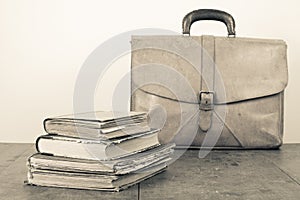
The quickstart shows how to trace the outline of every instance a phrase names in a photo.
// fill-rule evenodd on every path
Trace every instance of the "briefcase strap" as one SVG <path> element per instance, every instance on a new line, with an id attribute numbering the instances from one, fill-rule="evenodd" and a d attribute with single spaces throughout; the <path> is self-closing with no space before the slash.
<path id="1" fill-rule="evenodd" d="M 199 125 L 200 129 L 204 132 L 208 132 L 212 125 L 214 105 L 215 93 L 214 94 L 215 88 L 214 84 L 215 78 L 215 38 L 212 36 L 202 36 L 201 43 L 202 47 L 201 56 L 201 77 L 199 99 L 199 116 L 200 114 Z M 186 15 L 183 19 L 182 24 L 183 34 L 190 35 L 190 29 L 192 24 L 197 21 L 206 20 L 211 20 L 223 22 L 226 26 L 228 31 L 228 37 L 235 37 L 236 34 L 235 29 L 235 22 L 233 17 L 229 14 L 223 11 L 212 9 L 200 9 L 191 12 Z"/>
<path id="2" fill-rule="evenodd" d="M 214 90 L 215 68 L 214 56 L 215 48 L 215 40 L 213 36 L 202 36 L 202 40 L 201 42 L 202 48 L 201 55 L 202 59 L 201 64 L 201 81 L 200 86 L 201 90 L 199 94 L 199 113 L 200 117 L 199 126 L 202 131 L 206 132 L 211 128 L 212 122 L 212 118 L 214 103 Z"/>

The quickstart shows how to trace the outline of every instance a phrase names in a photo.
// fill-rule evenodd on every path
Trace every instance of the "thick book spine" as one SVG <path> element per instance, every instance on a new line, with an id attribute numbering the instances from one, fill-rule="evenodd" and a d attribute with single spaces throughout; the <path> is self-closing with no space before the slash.
<path id="1" fill-rule="evenodd" d="M 44 136 L 39 136 L 36 140 L 35 145 L 37 152 L 40 153 L 39 147 L 39 143 L 40 139 Z"/>
<path id="2" fill-rule="evenodd" d="M 36 139 L 35 146 L 36 149 L 38 153 L 45 155 L 49 155 L 53 156 L 53 154 L 47 153 L 42 153 L 39 148 L 39 141 L 44 138 L 53 138 L 48 135 L 42 135 L 40 136 Z"/>
<path id="3" fill-rule="evenodd" d="M 48 133 L 46 125 L 47 120 L 48 121 L 52 119 L 49 118 L 45 118 L 47 119 L 44 119 L 43 123 L 43 127 L 46 133 L 47 132 Z"/>

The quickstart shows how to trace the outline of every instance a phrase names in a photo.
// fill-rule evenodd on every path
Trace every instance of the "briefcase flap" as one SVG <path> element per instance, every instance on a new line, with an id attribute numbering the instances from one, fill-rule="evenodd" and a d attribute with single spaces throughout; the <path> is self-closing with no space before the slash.
<path id="1" fill-rule="evenodd" d="M 214 43 L 212 61 L 215 63 L 216 73 L 220 78 L 210 77 L 204 77 L 204 79 L 209 79 L 214 78 L 214 91 L 215 95 L 214 104 L 230 103 L 252 99 L 271 95 L 282 92 L 287 85 L 288 79 L 286 45 L 284 41 L 280 40 L 260 39 L 229 37 L 199 36 L 182 36 L 178 35 L 164 36 L 132 36 L 132 68 L 147 64 L 156 63 L 167 65 L 182 74 L 193 88 L 195 94 L 199 94 L 200 90 L 201 74 L 196 71 L 201 72 L 201 68 L 203 64 L 202 60 L 201 51 L 206 51 L 205 47 L 197 48 L 190 44 L 197 42 L 200 46 L 208 38 L 213 38 Z M 170 98 L 175 98 L 167 95 L 171 94 L 160 86 L 151 84 L 142 87 L 143 91 L 159 96 Z M 139 73 L 136 73 L 133 69 L 132 76 L 133 83 L 139 86 L 143 86 L 142 80 L 146 78 Z M 190 95 L 181 95 L 179 101 L 184 101 L 198 104 L 197 99 L 188 97 Z M 173 79 L 173 81 L 181 92 L 186 92 L 185 88 L 182 88 L 179 80 Z M 156 73 L 152 76 L 160 77 L 158 76 L 173 78 L 164 73 Z M 176 57 L 173 53 L 162 53 L 165 48 L 167 52 L 176 51 L 180 55 Z M 226 97 L 219 98 L 218 94 L 225 90 Z M 192 61 L 192 66 L 189 62 L 181 61 L 183 56 L 185 60 Z"/>

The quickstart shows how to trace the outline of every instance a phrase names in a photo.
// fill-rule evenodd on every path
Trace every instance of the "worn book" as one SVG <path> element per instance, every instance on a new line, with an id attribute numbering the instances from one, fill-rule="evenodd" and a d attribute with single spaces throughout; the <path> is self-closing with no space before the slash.
<path id="1" fill-rule="evenodd" d="M 38 153 L 31 156 L 28 160 L 28 167 L 32 169 L 50 170 L 71 172 L 86 173 L 118 174 L 118 175 L 130 173 L 139 170 L 159 161 L 169 159 L 171 154 L 173 153 L 174 144 L 166 144 L 146 151 L 135 154 L 122 158 L 111 160 L 102 161 L 96 160 L 91 160 L 71 158 L 58 156 L 54 156 L 46 155 Z"/>
<path id="2" fill-rule="evenodd" d="M 36 142 L 36 148 L 39 153 L 50 154 L 50 155 L 84 159 L 97 160 L 108 160 L 123 157 L 147 150 L 160 145 L 158 138 L 158 134 L 159 130 L 152 130 L 141 134 L 123 138 L 108 140 L 93 140 L 81 138 L 75 138 L 57 135 L 43 135 L 39 137 Z"/>
<path id="3" fill-rule="evenodd" d="M 122 112 L 102 111 L 96 111 L 94 112 L 90 112 L 73 114 L 58 116 L 59 117 L 48 118 L 44 120 L 44 125 L 46 130 L 50 128 L 54 124 L 77 125 L 79 125 L 92 128 L 107 128 L 121 126 L 131 124 L 139 123 L 145 120 L 146 116 L 146 113 L 142 112 L 136 112 L 132 111 L 127 113 Z"/>
<path id="4" fill-rule="evenodd" d="M 73 137 L 77 137 L 91 139 L 98 139 L 107 140 L 115 138 L 124 137 L 137 134 L 144 132 L 150 131 L 151 129 L 146 122 L 146 114 L 142 112 L 131 112 L 127 113 L 115 112 L 97 111 L 99 112 L 92 112 L 60 116 L 52 118 L 48 118 L 44 120 L 44 128 L 47 133 Z"/>
<path id="5" fill-rule="evenodd" d="M 119 191 L 127 188 L 137 183 L 153 176 L 165 170 L 167 166 L 167 162 L 164 160 L 153 164 L 148 167 L 138 171 L 124 175 L 112 175 L 92 173 L 83 173 L 71 172 L 59 171 L 51 170 L 29 169 L 27 183 L 32 185 L 43 186 L 58 187 L 80 189 L 100 190 L 107 191 Z"/>
<path id="6" fill-rule="evenodd" d="M 152 129 L 148 126 L 140 123 L 138 124 L 132 125 L 120 126 L 108 128 L 92 128 L 84 126 L 78 125 L 69 125 L 61 123 L 60 124 L 56 123 L 48 123 L 45 127 L 46 132 L 53 135 L 60 135 L 72 137 L 77 137 L 89 139 L 102 140 L 108 140 L 116 138 L 131 136 L 150 131 Z"/>

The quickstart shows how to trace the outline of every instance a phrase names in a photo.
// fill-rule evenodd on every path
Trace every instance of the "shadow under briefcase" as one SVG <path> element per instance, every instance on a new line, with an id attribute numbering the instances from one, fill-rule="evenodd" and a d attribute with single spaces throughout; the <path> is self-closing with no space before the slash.
<path id="1" fill-rule="evenodd" d="M 286 43 L 281 40 L 242 38 L 235 37 L 235 22 L 231 15 L 223 11 L 206 9 L 200 9 L 187 14 L 183 20 L 183 35 L 132 36 L 132 58 L 131 85 L 132 89 L 131 110 L 150 112 L 150 120 L 160 125 L 162 130 L 159 136 L 162 142 L 174 141 L 178 146 L 190 146 L 194 147 L 246 149 L 257 148 L 277 148 L 282 144 L 283 130 L 283 107 L 284 93 L 288 80 Z M 228 37 L 201 36 L 190 36 L 190 28 L 192 23 L 201 20 L 217 20 L 226 24 L 228 32 Z"/>

